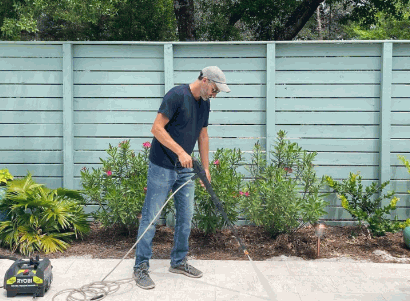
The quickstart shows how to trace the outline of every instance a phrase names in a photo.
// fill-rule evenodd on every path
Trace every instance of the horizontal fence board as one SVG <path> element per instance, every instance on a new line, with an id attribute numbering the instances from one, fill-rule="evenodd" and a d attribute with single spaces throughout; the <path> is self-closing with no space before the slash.
<path id="1" fill-rule="evenodd" d="M 63 96 L 63 85 L 11 85 L 5 84 L 0 86 L 0 97 L 19 97 L 17 98 L 24 97 L 50 97 L 54 98 Z"/>
<path id="2" fill-rule="evenodd" d="M 14 110 L 18 111 L 24 108 L 25 111 L 48 111 L 46 110 L 55 111 L 62 111 L 62 102 L 63 102 L 62 98 L 0 98 L 1 110 Z"/>
<path id="3" fill-rule="evenodd" d="M 350 71 L 346 70 L 340 71 L 313 71 L 310 70 L 306 71 L 275 71 L 276 80 L 276 84 L 345 84 L 380 84 L 380 71 Z"/>
<path id="4" fill-rule="evenodd" d="M 62 84 L 62 71 L 2 71 L 0 74 L 0 84 L 5 84 L 3 83 L 10 84 Z"/>
<path id="5" fill-rule="evenodd" d="M 0 44 L 0 57 L 19 57 L 30 58 L 34 57 L 41 58 L 62 58 L 63 54 L 62 45 L 58 45 L 44 44 L 37 45 L 28 43 L 26 44 L 17 44 L 12 43 L 8 44 Z"/>
<path id="6" fill-rule="evenodd" d="M 398 44 L 394 43 L 396 44 L 393 44 L 393 57 L 404 56 L 410 56 L 410 46 L 408 43 Z"/>
<path id="7" fill-rule="evenodd" d="M 393 139 L 402 138 L 409 139 L 410 137 L 410 126 L 406 125 L 402 125 L 396 126 L 397 125 L 392 125 L 391 130 L 391 138 Z M 395 120 L 394 122 L 391 123 L 395 123 Z"/>
<path id="8" fill-rule="evenodd" d="M 392 104 L 391 109 L 393 112 L 396 111 L 404 111 L 408 112 L 410 109 L 409 110 L 410 104 L 410 98 L 392 98 Z"/>
<path id="9" fill-rule="evenodd" d="M 340 207 L 326 207 L 325 211 L 329 213 L 325 215 L 320 218 L 327 219 L 337 219 L 335 220 L 342 219 L 349 219 L 353 218 L 351 216 L 344 208 Z M 410 208 L 397 208 L 396 213 L 398 220 L 402 221 L 408 219 L 410 215 Z"/>
<path id="10" fill-rule="evenodd" d="M 81 137 L 87 136 L 92 137 L 130 137 L 128 138 L 147 136 L 152 136 L 151 132 L 152 124 L 102 124 L 98 125 L 94 124 L 76 124 L 74 127 L 74 137 Z M 208 125 L 208 135 L 211 137 L 266 137 L 266 128 L 262 125 Z"/>
<path id="11" fill-rule="evenodd" d="M 162 98 L 156 98 L 74 98 L 74 111 L 87 111 L 120 110 L 139 110 L 144 111 L 149 110 L 153 110 L 157 111 L 162 103 Z"/>
<path id="12" fill-rule="evenodd" d="M 47 71 L 45 70 L 52 71 L 62 71 L 62 59 L 58 58 L 4 58 L 0 57 L 0 71 L 13 71 L 11 70 L 20 71 L 38 71 L 42 70 Z"/>
<path id="13" fill-rule="evenodd" d="M 174 71 L 196 71 L 199 76 L 199 71 L 208 66 L 213 66 L 215 65 L 225 72 L 226 71 L 242 70 L 251 71 L 262 71 L 266 70 L 266 58 L 174 58 Z"/>
<path id="14" fill-rule="evenodd" d="M 406 70 L 406 71 L 401 70 L 399 71 L 393 71 L 392 74 L 392 84 L 408 84 L 410 81 L 410 72 Z"/>
<path id="15" fill-rule="evenodd" d="M 391 153 L 390 156 L 391 165 L 400 165 L 404 166 L 404 165 L 401 160 L 400 161 L 397 157 L 397 155 L 403 156 L 407 159 L 406 160 L 410 161 L 410 154 L 408 153 Z"/>
<path id="16" fill-rule="evenodd" d="M 77 97 L 164 97 L 164 85 L 74 85 L 74 94 Z"/>
<path id="17" fill-rule="evenodd" d="M 238 45 L 218 45 L 214 44 L 212 45 L 208 44 L 200 45 L 180 45 L 176 44 L 173 45 L 174 55 L 175 58 L 189 58 L 193 57 L 218 58 L 229 58 L 233 57 L 237 58 L 256 57 L 266 57 L 266 45 L 240 45 L 238 48 Z"/>
<path id="18" fill-rule="evenodd" d="M 126 45 L 124 42 L 124 45 L 74 45 L 73 50 L 73 57 L 76 58 L 162 58 L 164 51 L 162 45 Z"/>
<path id="19" fill-rule="evenodd" d="M 164 71 L 164 62 L 163 58 L 74 58 L 73 63 L 74 71 L 107 71 L 111 70 L 126 71 Z"/>
<path id="20" fill-rule="evenodd" d="M 254 71 L 245 71 L 241 70 L 231 71 L 227 71 L 223 70 L 226 77 L 227 84 L 266 84 L 266 71 L 260 71 L 262 70 Z M 176 85 L 190 83 L 196 80 L 199 75 L 199 71 L 195 70 L 196 71 L 174 71 L 174 82 Z"/>
<path id="21" fill-rule="evenodd" d="M 285 111 L 322 111 L 326 112 L 331 111 L 362 111 L 360 112 L 368 111 L 372 112 L 379 111 L 380 107 L 380 98 L 340 98 L 276 98 L 276 112 Z"/>
<path id="22" fill-rule="evenodd" d="M 276 58 L 276 71 L 282 71 L 286 70 L 290 71 L 305 70 L 334 70 L 349 70 L 353 71 L 368 70 L 379 71 L 381 68 L 380 57 L 320 57 L 298 58 L 282 58 Z"/>
<path id="23" fill-rule="evenodd" d="M 4 123 L 16 124 L 18 123 L 51 124 L 62 124 L 62 112 L 38 111 L 37 112 L 31 111 L 0 111 L 0 120 Z"/>
<path id="24" fill-rule="evenodd" d="M 410 140 L 408 139 L 391 139 L 391 143 L 390 148 L 391 148 L 391 152 L 408 152 L 410 148 Z"/>
<path id="25" fill-rule="evenodd" d="M 410 124 L 410 107 L 408 112 L 395 112 L 391 113 L 391 117 L 392 119 L 391 123 L 394 125 L 402 125 L 409 126 Z M 403 128 L 400 129 L 403 130 Z"/>
<path id="26" fill-rule="evenodd" d="M 392 97 L 408 97 L 410 93 L 410 85 L 406 84 L 408 85 L 400 84 L 401 85 L 397 84 L 396 85 L 392 85 L 391 91 L 392 89 L 391 96 Z"/>
<path id="27" fill-rule="evenodd" d="M 248 151 L 253 150 L 254 145 L 259 141 L 260 145 L 264 148 L 266 148 L 266 139 L 264 138 L 259 139 L 255 138 L 248 139 L 240 138 L 209 138 L 209 145 L 210 151 L 215 151 L 219 148 L 225 148 L 232 149 L 235 147 L 241 149 L 241 151 Z M 117 146 L 120 142 L 124 140 L 129 140 L 126 138 L 74 138 L 74 150 L 87 150 L 91 151 L 100 150 L 105 150 L 109 148 L 109 143 L 113 146 Z M 152 133 L 149 137 L 141 138 L 136 138 L 130 139 L 131 149 L 137 151 L 141 151 L 143 148 L 142 144 L 146 142 L 152 142 Z M 198 148 L 197 143 L 194 149 L 197 150 Z"/>
<path id="28" fill-rule="evenodd" d="M 333 125 L 379 125 L 379 112 L 333 112 L 330 114 L 327 112 L 277 112 L 276 120 L 276 124 L 280 125 L 283 124 L 310 124 Z"/>
<path id="29" fill-rule="evenodd" d="M 101 71 L 95 72 L 79 71 L 75 71 L 74 74 L 74 84 L 164 84 L 164 72 L 111 72 Z"/>
<path id="30" fill-rule="evenodd" d="M 395 191 L 397 193 L 408 193 L 406 192 L 410 191 L 410 174 L 408 180 L 391 180 L 390 183 L 390 189 Z"/>
<path id="31" fill-rule="evenodd" d="M 63 133 L 62 126 L 57 126 L 54 124 L 2 124 L 1 128 L 2 128 L 0 136 L 23 137 L 40 137 L 44 136 L 49 137 L 62 137 Z"/>
<path id="32" fill-rule="evenodd" d="M 315 168 L 318 178 L 326 175 L 336 179 L 343 179 L 348 178 L 350 172 L 355 173 L 359 172 L 363 179 L 374 180 L 378 180 L 378 167 L 368 166 L 316 166 Z M 85 164 L 74 164 L 74 176 L 79 178 L 81 174 L 80 172 L 83 167 L 85 167 L 89 169 L 102 167 L 102 164 L 92 164 L 89 163 Z M 251 175 L 247 168 L 249 165 L 242 165 L 238 167 L 237 171 L 242 174 L 246 177 L 251 177 Z"/>
<path id="33" fill-rule="evenodd" d="M 392 68 L 394 71 L 403 70 L 410 70 L 410 57 L 406 56 L 408 57 L 402 56 L 404 57 L 397 57 L 393 56 L 392 61 Z"/>
<path id="34" fill-rule="evenodd" d="M 6 164 L 0 164 L 0 169 L 7 168 L 12 175 L 18 177 L 23 177 L 27 175 L 27 172 L 30 172 L 33 176 L 42 177 L 63 177 L 63 164 L 10 164 L 4 165 Z"/>
<path id="35" fill-rule="evenodd" d="M 52 163 L 56 164 L 57 163 L 61 164 L 63 161 L 63 151 L 27 151 L 0 151 L 0 164 L 26 163 L 31 164 L 48 163 Z"/>
<path id="36" fill-rule="evenodd" d="M 380 85 L 276 85 L 276 97 L 333 97 L 337 94 L 337 97 L 379 97 L 380 93 Z"/>
<path id="37" fill-rule="evenodd" d="M 401 166 L 391 166 L 390 177 L 390 179 L 399 180 L 406 180 L 410 178 L 410 176 L 406 168 Z"/>
<path id="38" fill-rule="evenodd" d="M 284 130 L 287 138 L 328 138 L 339 139 L 350 138 L 355 139 L 362 138 L 373 139 L 379 137 L 379 126 L 372 125 L 368 126 L 356 125 L 351 126 L 345 125 L 324 125 L 326 124 L 318 125 L 277 125 L 277 131 Z M 354 143 L 358 143 L 355 140 Z"/>
<path id="39" fill-rule="evenodd" d="M 367 166 L 369 165 L 378 166 L 379 162 L 379 154 L 375 153 L 354 153 L 330 152 L 328 153 L 318 153 L 314 161 L 314 164 L 323 165 L 362 165 Z"/>
<path id="40" fill-rule="evenodd" d="M 122 124 L 129 123 L 153 123 L 158 112 L 145 112 L 135 111 L 131 112 L 127 111 L 79 111 L 74 114 L 74 122 L 81 124 L 89 123 L 93 124 L 122 123 Z M 264 112 L 211 112 L 209 119 L 209 123 L 214 124 L 266 124 L 266 116 Z"/>
<path id="41" fill-rule="evenodd" d="M 79 111 L 104 111 L 111 110 L 115 111 L 134 110 L 146 111 L 149 110 L 157 112 L 162 102 L 163 98 L 158 97 L 156 98 L 74 98 L 74 110 Z M 252 98 L 220 98 L 210 99 L 211 107 L 211 111 L 222 110 L 249 111 L 261 111 L 266 110 L 266 98 L 258 97 Z M 15 110 L 15 106 L 8 105 Z"/>
<path id="42" fill-rule="evenodd" d="M 291 44 L 293 43 L 285 44 L 276 44 L 276 57 L 289 57 L 293 56 L 298 57 L 310 57 L 314 56 L 333 57 L 337 56 L 341 57 L 356 56 L 361 56 L 365 57 L 372 56 L 381 56 L 382 52 L 381 48 L 383 43 L 374 44 L 374 43 L 353 44 L 346 41 L 342 42 L 338 42 L 326 44 L 324 43 L 319 45 L 319 48 L 317 44 Z"/>
<path id="43" fill-rule="evenodd" d="M 379 152 L 379 139 L 323 139 L 317 138 L 315 139 L 292 139 L 291 142 L 297 142 L 299 146 L 306 150 L 311 151 L 340 151 L 373 152 Z"/>
<path id="44" fill-rule="evenodd" d="M 0 137 L 0 150 L 62 150 L 63 145 L 62 138 L 38 137 L 37 138 L 31 137 L 26 138 L 16 137 Z"/>

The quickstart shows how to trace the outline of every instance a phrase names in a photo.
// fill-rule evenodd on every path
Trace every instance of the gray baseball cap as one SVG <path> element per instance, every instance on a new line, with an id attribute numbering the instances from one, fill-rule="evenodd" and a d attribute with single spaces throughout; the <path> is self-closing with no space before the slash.
<path id="1" fill-rule="evenodd" d="M 226 83 L 226 79 L 224 74 L 219 67 L 215 66 L 211 66 L 204 68 L 201 72 L 203 76 L 203 77 L 207 77 L 207 78 L 215 83 L 220 91 L 225 92 L 227 93 L 231 91 L 227 84 Z"/>

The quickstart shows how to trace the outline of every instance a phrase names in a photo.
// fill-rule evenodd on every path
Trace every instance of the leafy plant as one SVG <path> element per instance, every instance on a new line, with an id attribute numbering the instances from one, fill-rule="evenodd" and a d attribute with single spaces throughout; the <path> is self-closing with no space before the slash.
<path id="1" fill-rule="evenodd" d="M 150 143 L 146 141 L 143 145 L 143 151 L 136 155 L 134 151 L 130 149 L 130 139 L 119 143 L 117 147 L 110 146 L 107 151 L 108 157 L 106 160 L 100 158 L 103 167 L 90 170 L 84 167 L 81 172 L 81 182 L 84 189 L 83 192 L 86 197 L 89 204 L 98 204 L 98 208 L 92 215 L 96 221 L 100 221 L 103 227 L 117 227 L 127 230 L 129 234 L 138 227 L 138 216 L 141 212 L 145 197 L 146 189 Z"/>
<path id="2" fill-rule="evenodd" d="M 13 176 L 9 173 L 8 169 L 1 169 L 0 172 L 0 186 L 5 186 L 7 183 L 7 181 L 13 180 Z"/>
<path id="3" fill-rule="evenodd" d="M 245 196 L 241 189 L 242 180 L 244 176 L 237 171 L 239 165 L 242 161 L 242 154 L 240 149 L 223 149 L 218 149 L 214 154 L 209 168 L 211 176 L 212 187 L 221 202 L 230 222 L 233 223 L 237 221 L 238 217 L 238 203 L 241 196 Z M 227 224 L 218 210 L 215 206 L 210 196 L 204 187 L 201 186 L 199 180 L 196 180 L 195 195 L 195 210 L 193 220 L 194 225 L 201 230 L 207 235 L 216 232 L 217 229 L 222 229 Z"/>
<path id="4" fill-rule="evenodd" d="M 405 158 L 404 156 L 398 155 L 398 157 L 397 155 L 398 159 L 402 161 L 406 168 L 409 174 L 410 174 L 410 161 Z M 410 194 L 410 190 L 408 190 L 409 195 Z"/>
<path id="5" fill-rule="evenodd" d="M 270 153 L 270 163 L 267 162 L 267 155 L 263 152 L 260 144 L 256 143 L 253 150 L 251 167 L 249 169 L 254 180 L 247 184 L 249 198 L 242 198 L 241 208 L 248 219 L 257 225 L 263 226 L 273 237 L 283 233 L 295 232 L 307 223 L 315 224 L 322 215 L 326 214 L 325 207 L 329 204 L 322 199 L 326 194 L 319 193 L 320 188 L 325 185 L 325 178 L 318 179 L 314 170 L 313 161 L 316 156 L 316 152 L 308 153 L 296 144 L 286 140 L 286 132 L 280 130 L 277 135 L 277 140 L 273 149 Z"/>
<path id="6" fill-rule="evenodd" d="M 25 178 L 12 181 L 7 184 L 7 192 L 6 197 L 0 205 L 0 211 L 8 211 L 10 220 L 0 222 L 0 244 L 7 246 L 14 251 L 19 250 L 23 255 L 31 254 L 35 251 L 42 251 L 47 253 L 66 250 L 73 235 L 77 238 L 89 232 L 89 225 L 87 221 L 88 215 L 84 213 L 83 208 L 84 201 L 80 193 L 76 191 L 61 188 L 52 190 L 41 184 L 36 184 L 29 173 Z"/>
<path id="7" fill-rule="evenodd" d="M 341 200 L 343 208 L 347 210 L 352 216 L 354 218 L 358 220 L 360 227 L 365 221 L 369 224 L 368 228 L 374 236 L 384 236 L 386 232 L 396 232 L 410 224 L 410 218 L 405 222 L 399 222 L 397 216 L 393 221 L 387 216 L 391 211 L 396 209 L 396 205 L 399 200 L 397 197 L 393 197 L 394 191 L 382 194 L 383 189 L 391 182 L 387 181 L 380 185 L 374 181 L 370 186 L 365 187 L 365 191 L 363 191 L 363 186 L 361 183 L 362 178 L 359 174 L 349 173 L 349 178 L 344 180 L 340 183 L 329 176 L 326 176 L 327 183 L 333 190 Z M 382 200 L 392 198 L 390 202 L 387 206 L 381 207 Z"/>

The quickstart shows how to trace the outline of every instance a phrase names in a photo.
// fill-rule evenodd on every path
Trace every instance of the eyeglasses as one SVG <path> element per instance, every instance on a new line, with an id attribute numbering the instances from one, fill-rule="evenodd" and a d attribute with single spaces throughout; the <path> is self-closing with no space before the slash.
<path id="1" fill-rule="evenodd" d="M 220 92 L 219 89 L 213 88 L 212 91 L 213 94 L 218 94 Z M 209 82 L 212 82 L 210 81 L 212 80 L 208 79 Z"/>

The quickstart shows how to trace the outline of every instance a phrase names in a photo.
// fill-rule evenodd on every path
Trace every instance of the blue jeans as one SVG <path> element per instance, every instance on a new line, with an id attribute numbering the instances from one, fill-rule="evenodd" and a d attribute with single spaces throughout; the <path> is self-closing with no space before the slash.
<path id="1" fill-rule="evenodd" d="M 165 202 L 171 189 L 174 192 L 182 185 L 188 181 L 194 174 L 190 173 L 186 174 L 178 174 L 176 171 L 163 168 L 150 162 L 149 164 L 147 180 L 147 191 L 144 204 L 142 210 L 142 215 L 139 226 L 137 240 L 148 226 Z M 171 254 L 171 266 L 174 267 L 180 264 L 187 255 L 189 248 L 188 241 L 191 229 L 191 224 L 194 208 L 194 182 L 190 182 L 178 191 L 174 196 L 174 201 L 176 212 L 176 222 L 174 236 L 174 245 Z M 138 268 L 139 265 L 145 262 L 149 266 L 149 260 L 152 255 L 152 243 L 159 217 L 158 217 L 139 242 L 136 247 L 136 256 L 134 269 Z M 193 169 L 181 168 L 181 172 L 193 171 Z"/>

